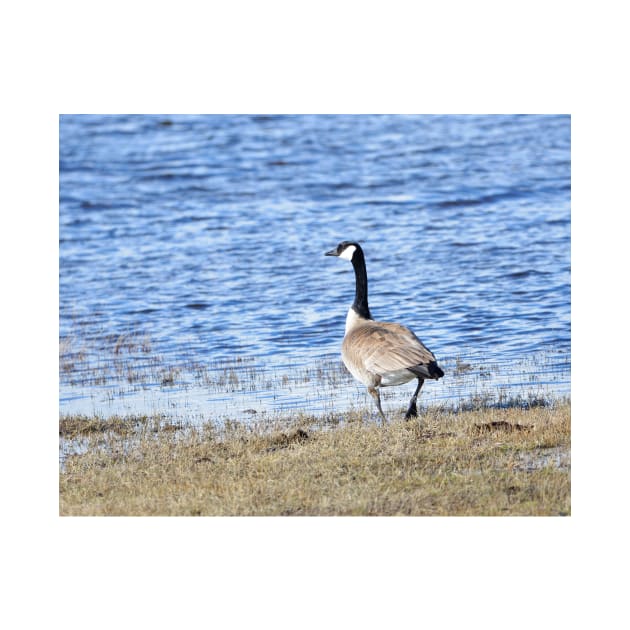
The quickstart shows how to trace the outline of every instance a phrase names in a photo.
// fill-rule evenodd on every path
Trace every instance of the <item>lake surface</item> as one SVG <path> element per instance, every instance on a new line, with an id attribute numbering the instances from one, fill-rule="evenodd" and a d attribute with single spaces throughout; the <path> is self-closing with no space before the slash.
<path id="1" fill-rule="evenodd" d="M 343 239 L 362 242 L 367 260 L 371 308 L 374 318 L 409 325 L 438 358 L 447 376 L 422 388 L 421 404 L 550 400 L 570 394 L 570 116 L 74 116 L 60 117 L 60 413 L 160 413 L 204 419 L 287 412 L 328 413 L 372 403 L 363 386 L 353 381 L 340 364 L 339 349 L 355 287 L 351 264 L 323 255 Z M 415 387 L 411 384 L 383 390 L 385 411 L 405 405 Z"/>

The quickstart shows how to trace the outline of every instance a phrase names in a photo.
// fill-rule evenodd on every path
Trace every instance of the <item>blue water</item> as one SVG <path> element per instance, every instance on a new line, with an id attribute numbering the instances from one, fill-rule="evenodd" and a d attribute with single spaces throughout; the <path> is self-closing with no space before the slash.
<path id="1" fill-rule="evenodd" d="M 368 265 L 371 310 L 376 319 L 405 322 L 446 365 L 447 377 L 424 388 L 422 400 L 459 399 L 479 393 L 479 379 L 487 378 L 485 391 L 532 384 L 546 395 L 566 395 L 570 387 L 570 116 L 61 116 L 60 120 L 60 333 L 62 356 L 83 353 L 75 372 L 67 364 L 60 376 L 61 412 L 118 412 L 117 400 L 126 400 L 124 411 L 160 411 L 171 405 L 212 416 L 220 399 L 225 409 L 265 411 L 299 407 L 312 412 L 321 411 L 338 388 L 365 395 L 350 379 L 321 397 L 290 382 L 296 370 L 337 363 L 346 312 L 353 298 L 354 282 L 350 263 L 323 255 L 343 239 L 362 242 Z M 102 380 L 93 377 L 98 368 L 122 355 L 114 340 L 140 334 L 150 348 L 129 347 L 126 357 L 139 371 L 154 355 L 177 371 L 175 380 L 126 379 L 113 369 Z M 254 368 L 270 377 L 246 389 L 241 378 L 222 393 L 190 379 L 191 364 L 213 367 L 237 360 L 232 369 Z M 475 380 L 458 384 L 452 369 L 459 361 L 470 363 Z M 411 395 L 402 388 L 400 401 Z"/>

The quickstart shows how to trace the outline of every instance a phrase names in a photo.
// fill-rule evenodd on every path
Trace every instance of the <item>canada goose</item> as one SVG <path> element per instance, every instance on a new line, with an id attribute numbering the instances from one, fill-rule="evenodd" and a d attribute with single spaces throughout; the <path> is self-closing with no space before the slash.
<path id="1" fill-rule="evenodd" d="M 352 375 L 366 386 L 368 391 L 375 401 L 383 422 L 386 419 L 381 406 L 379 387 L 400 385 L 416 378 L 418 383 L 405 416 L 406 420 L 417 415 L 416 400 L 425 379 L 438 379 L 444 375 L 433 354 L 407 327 L 396 323 L 380 322 L 373 320 L 368 305 L 368 284 L 365 260 L 363 250 L 357 242 L 343 241 L 333 250 L 326 252 L 326 256 L 336 256 L 352 262 L 355 274 L 356 285 L 354 302 L 348 311 L 342 348 L 342 358 L 345 365 Z"/>

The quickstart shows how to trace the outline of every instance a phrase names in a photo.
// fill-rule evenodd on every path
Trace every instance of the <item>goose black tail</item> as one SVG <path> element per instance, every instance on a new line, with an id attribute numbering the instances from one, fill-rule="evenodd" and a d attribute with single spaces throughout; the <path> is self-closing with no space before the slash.
<path id="1" fill-rule="evenodd" d="M 407 368 L 418 377 L 422 379 L 438 379 L 444 376 L 444 372 L 438 365 L 436 361 L 431 361 L 430 363 L 417 365 L 418 366 Z"/>
<path id="2" fill-rule="evenodd" d="M 428 369 L 430 374 L 432 378 L 437 379 L 438 379 L 444 376 L 444 371 L 438 366 L 437 362 L 433 361 L 435 362 L 430 362 L 428 365 Z"/>

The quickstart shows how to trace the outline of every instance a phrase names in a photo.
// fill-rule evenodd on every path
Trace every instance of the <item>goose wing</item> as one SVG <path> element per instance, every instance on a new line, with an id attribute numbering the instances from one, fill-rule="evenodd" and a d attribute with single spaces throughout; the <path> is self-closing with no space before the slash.
<path id="1" fill-rule="evenodd" d="M 362 356 L 364 367 L 371 372 L 383 376 L 391 372 L 403 369 L 407 369 L 426 378 L 436 378 L 434 364 L 437 368 L 435 356 L 417 337 L 411 330 L 399 324 L 380 322 L 368 322 L 351 331 L 348 341 Z"/>

